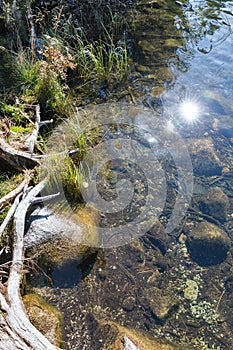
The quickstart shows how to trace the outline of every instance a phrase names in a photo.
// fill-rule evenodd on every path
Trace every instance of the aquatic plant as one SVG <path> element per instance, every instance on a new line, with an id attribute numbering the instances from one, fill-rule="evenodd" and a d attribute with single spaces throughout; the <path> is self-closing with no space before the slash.
<path id="1" fill-rule="evenodd" d="M 52 144 L 52 149 L 47 149 L 48 156 L 41 165 L 40 174 L 42 178 L 46 177 L 47 179 L 48 188 L 54 192 L 61 191 L 61 186 L 62 186 L 67 200 L 72 204 L 76 205 L 82 201 L 81 189 L 83 185 L 83 175 L 79 169 L 80 163 L 86 155 L 87 150 L 86 141 L 86 137 L 80 127 L 77 114 L 74 117 L 63 121 L 64 129 L 60 133 L 58 128 L 58 132 L 53 139 L 48 142 Z M 61 138 L 61 133 L 65 138 Z"/>

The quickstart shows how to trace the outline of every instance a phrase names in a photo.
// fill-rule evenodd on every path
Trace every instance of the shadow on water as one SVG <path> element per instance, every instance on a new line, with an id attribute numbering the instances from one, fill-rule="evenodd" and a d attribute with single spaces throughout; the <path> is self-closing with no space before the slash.
<path id="1" fill-rule="evenodd" d="M 48 274 L 52 277 L 51 278 L 53 283 L 53 287 L 56 288 L 73 288 L 83 279 L 89 274 L 92 269 L 97 257 L 97 254 L 93 254 L 87 258 L 83 261 L 75 261 L 77 260 L 66 262 L 61 265 L 55 265 Z"/>
<path id="2" fill-rule="evenodd" d="M 31 275 L 28 279 L 29 284 L 42 287 L 49 286 L 53 288 L 57 288 L 66 289 L 75 288 L 91 271 L 96 261 L 97 257 L 97 252 L 91 254 L 85 258 L 81 257 L 78 259 L 74 259 L 66 260 L 56 264 L 47 262 L 49 261 L 44 261 L 43 257 L 39 259 L 38 265 L 36 268 L 37 273 L 35 275 Z"/>

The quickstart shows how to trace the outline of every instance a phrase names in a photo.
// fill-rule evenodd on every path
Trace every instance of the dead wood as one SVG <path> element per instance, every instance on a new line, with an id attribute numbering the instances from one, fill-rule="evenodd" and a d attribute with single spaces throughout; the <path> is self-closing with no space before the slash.
<path id="1" fill-rule="evenodd" d="M 26 152 L 21 151 L 17 150 L 11 146 L 4 140 L 0 137 L 0 158 L 4 159 L 10 166 L 19 171 L 22 171 L 26 169 L 31 169 L 35 167 L 37 165 L 39 165 L 39 160 L 34 157 Z"/>
<path id="2" fill-rule="evenodd" d="M 0 209 L 2 209 L 5 205 L 9 204 L 12 200 L 14 200 L 17 195 L 21 192 L 22 192 L 26 184 L 27 185 L 29 183 L 32 177 L 33 173 L 34 172 L 30 170 L 25 172 L 25 178 L 16 188 L 0 199 Z"/>
<path id="3" fill-rule="evenodd" d="M 36 113 L 35 119 L 34 128 L 32 132 L 27 139 L 25 143 L 25 146 L 26 150 L 32 154 L 34 151 L 38 135 L 40 127 L 43 125 L 45 125 L 53 122 L 52 118 L 51 120 L 41 121 L 40 112 L 40 105 L 36 105 L 35 115 Z"/>
<path id="4" fill-rule="evenodd" d="M 20 193 L 15 199 L 14 203 L 13 204 L 9 210 L 3 222 L 0 227 L 0 239 L 2 235 L 10 221 L 13 216 L 15 212 L 17 207 L 18 207 L 22 194 Z"/>
<path id="5" fill-rule="evenodd" d="M 48 339 L 43 336 L 31 323 L 28 318 L 20 294 L 20 284 L 22 275 L 24 254 L 24 242 L 25 218 L 29 207 L 35 203 L 49 199 L 55 195 L 38 199 L 37 195 L 41 192 L 45 185 L 45 181 L 42 181 L 28 192 L 26 196 L 22 199 L 17 208 L 14 217 L 14 226 L 15 234 L 13 246 L 13 255 L 11 268 L 7 284 L 7 290 L 5 294 L 0 291 L 0 350 L 58 350 L 58 347 L 50 343 Z"/>

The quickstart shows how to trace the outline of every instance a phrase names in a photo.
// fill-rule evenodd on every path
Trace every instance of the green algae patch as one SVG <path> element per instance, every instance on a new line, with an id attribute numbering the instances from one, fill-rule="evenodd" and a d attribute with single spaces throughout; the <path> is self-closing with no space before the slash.
<path id="1" fill-rule="evenodd" d="M 42 298 L 35 294 L 28 294 L 23 297 L 23 301 L 29 318 L 31 322 L 50 342 L 56 346 L 61 347 L 62 341 L 61 314 L 56 308 L 51 305 L 46 303 Z"/>

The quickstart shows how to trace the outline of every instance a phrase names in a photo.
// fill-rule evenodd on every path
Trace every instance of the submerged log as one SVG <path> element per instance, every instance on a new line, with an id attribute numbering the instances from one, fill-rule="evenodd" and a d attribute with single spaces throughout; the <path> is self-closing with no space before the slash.
<path id="1" fill-rule="evenodd" d="M 40 198 L 36 197 L 44 187 L 45 182 L 42 181 L 25 195 L 17 208 L 14 217 L 14 226 L 15 234 L 13 246 L 13 256 L 12 263 L 6 289 L 0 289 L 0 350 L 58 350 L 59 348 L 49 342 L 50 341 L 36 329 L 29 320 L 23 303 L 20 294 L 20 284 L 23 270 L 24 248 L 24 242 L 25 220 L 26 214 L 29 207 L 40 200 L 50 199 L 52 196 Z"/>

